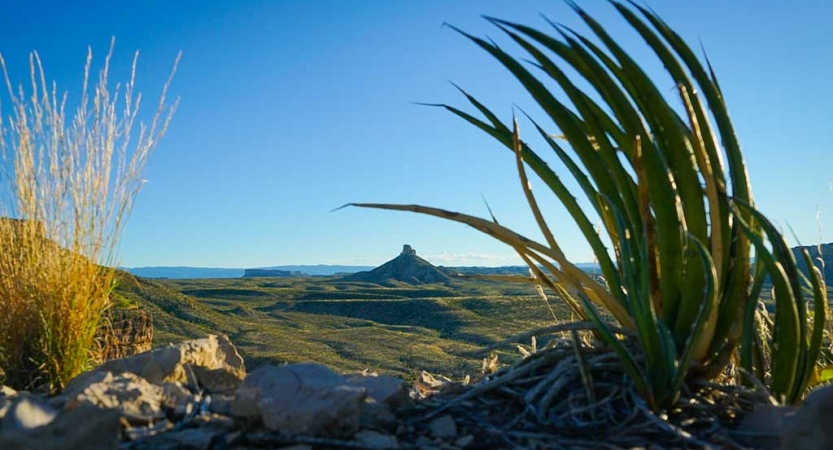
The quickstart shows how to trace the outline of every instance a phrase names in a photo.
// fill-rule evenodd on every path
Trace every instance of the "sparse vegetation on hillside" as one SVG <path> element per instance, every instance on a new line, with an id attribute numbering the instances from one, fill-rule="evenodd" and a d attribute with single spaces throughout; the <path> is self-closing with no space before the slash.
<path id="1" fill-rule="evenodd" d="M 3 153 L 0 216 L 8 216 L 0 220 L 0 345 L 0 365 L 6 372 L 6 383 L 18 388 L 43 388 L 58 391 L 72 378 L 91 366 L 97 358 L 95 335 L 102 314 L 109 305 L 114 282 L 115 253 L 122 228 L 142 183 L 142 169 L 165 131 L 174 109 L 165 105 L 166 83 L 156 113 L 148 126 L 136 122 L 141 95 L 134 92 L 135 58 L 130 80 L 125 85 L 109 86 L 108 79 L 112 46 L 99 73 L 92 73 L 92 55 L 88 54 L 81 96 L 69 103 L 78 107 L 67 115 L 67 97 L 47 82 L 38 53 L 30 56 L 30 91 L 12 81 L 4 61 L 0 58 L 11 107 L 0 120 L 0 147 Z"/>
<path id="2" fill-rule="evenodd" d="M 126 276 L 115 290 L 120 295 L 152 313 L 155 327 L 154 345 L 162 345 L 211 333 L 227 334 L 240 349 L 250 369 L 266 363 L 279 364 L 290 362 L 315 361 L 342 371 L 374 370 L 410 378 L 421 370 L 457 377 L 480 374 L 481 357 L 473 355 L 475 351 L 526 330 L 548 325 L 549 313 L 531 286 L 482 281 L 461 281 L 453 287 L 440 284 L 413 286 L 405 284 L 390 288 L 364 282 L 347 282 L 337 277 L 150 280 Z M 521 355 L 511 349 L 500 357 L 502 362 L 514 361 Z M 562 306 L 556 313 L 564 320 L 569 319 L 570 312 Z"/>

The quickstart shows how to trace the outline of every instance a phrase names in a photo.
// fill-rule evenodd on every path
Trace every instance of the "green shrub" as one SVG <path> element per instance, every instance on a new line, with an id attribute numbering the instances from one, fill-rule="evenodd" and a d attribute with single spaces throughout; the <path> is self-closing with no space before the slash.
<path id="1" fill-rule="evenodd" d="M 91 52 L 87 58 L 82 95 L 73 116 L 65 113 L 67 97 L 48 85 L 37 52 L 30 56 L 31 93 L 22 87 L 15 88 L 0 57 L 11 105 L 7 123 L 0 122 L 0 145 L 3 155 L 0 215 L 8 216 L 0 220 L 0 309 L 0 366 L 5 370 L 8 383 L 15 387 L 59 390 L 71 379 L 94 363 L 99 356 L 95 335 L 102 314 L 110 304 L 110 296 L 115 283 L 115 253 L 122 228 L 142 183 L 141 175 L 147 159 L 166 130 L 174 108 L 165 106 L 166 83 L 157 111 L 149 125 L 136 123 L 140 96 L 134 93 L 135 59 L 129 83 L 111 90 L 107 80 L 112 46 L 97 80 L 90 85 Z"/>
<path id="2" fill-rule="evenodd" d="M 645 41 L 662 63 L 676 86 L 676 99 L 671 101 L 603 27 L 577 6 L 573 7 L 592 32 L 592 38 L 552 23 L 554 34 L 496 19 L 487 19 L 527 52 L 542 81 L 518 60 L 492 42 L 460 32 L 500 62 L 524 87 L 559 132 L 529 118 L 540 136 L 577 183 L 593 210 L 585 210 L 537 151 L 521 141 L 516 120 L 512 129 L 475 98 L 462 92 L 484 120 L 449 105 L 439 105 L 492 136 L 515 154 L 523 192 L 545 240 L 542 244 L 518 234 L 492 220 L 416 205 L 362 204 L 358 206 L 417 212 L 465 223 L 513 247 L 535 273 L 538 282 L 558 293 L 581 319 L 594 321 L 597 335 L 617 353 L 638 390 L 655 410 L 672 405 L 688 376 L 715 378 L 733 361 L 763 380 L 776 398 L 786 402 L 798 401 L 814 379 L 827 313 L 826 287 L 818 269 L 803 277 L 783 236 L 754 206 L 743 156 L 712 66 L 702 64 L 683 40 L 654 13 L 644 8 L 613 2 L 614 7 Z M 569 212 L 593 250 L 604 278 L 600 281 L 581 271 L 565 257 L 538 207 L 528 183 L 526 168 L 531 168 Z M 634 354 L 613 331 L 608 316 L 636 336 L 640 354 Z M 774 311 L 759 308 L 761 287 L 766 279 L 773 281 Z M 592 224 L 596 216 L 613 247 L 610 252 Z M 548 89 L 544 81 L 557 85 L 569 103 Z M 582 79 L 578 83 L 564 71 L 568 67 Z M 806 251 L 803 256 L 808 267 L 814 267 Z M 808 320 L 808 306 L 812 306 L 814 320 Z"/>

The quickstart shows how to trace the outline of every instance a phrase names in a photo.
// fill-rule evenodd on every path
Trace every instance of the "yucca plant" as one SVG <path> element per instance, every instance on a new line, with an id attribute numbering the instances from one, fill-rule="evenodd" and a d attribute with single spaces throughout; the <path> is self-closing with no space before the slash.
<path id="1" fill-rule="evenodd" d="M 528 118 L 549 150 L 557 156 L 593 208 L 586 211 L 541 155 L 520 139 L 517 122 L 510 128 L 473 96 L 462 92 L 483 119 L 446 104 L 440 105 L 493 137 L 515 154 L 523 192 L 545 241 L 531 240 L 491 220 L 425 206 L 361 203 L 356 206 L 417 212 L 467 224 L 513 247 L 535 274 L 535 280 L 557 293 L 581 319 L 593 321 L 596 334 L 617 353 L 636 387 L 654 410 L 672 406 L 688 376 L 715 378 L 733 361 L 762 379 L 776 398 L 789 403 L 801 398 L 815 374 L 827 313 L 826 289 L 820 273 L 803 252 L 810 271 L 806 277 L 796 267 L 793 254 L 776 227 L 755 209 L 742 152 L 719 85 L 710 64 L 703 64 L 683 40 L 653 12 L 641 6 L 613 1 L 612 5 L 653 50 L 676 85 L 676 95 L 668 99 L 641 67 L 597 21 L 576 5 L 571 5 L 593 34 L 584 35 L 554 23 L 549 34 L 538 29 L 493 18 L 486 18 L 531 56 L 530 65 L 521 62 L 494 43 L 456 30 L 494 57 L 517 79 L 545 113 L 551 125 Z M 527 167 L 535 173 L 565 207 L 592 248 L 604 279 L 594 279 L 567 260 L 528 186 Z M 771 282 L 774 299 L 774 312 L 759 309 L 761 288 Z M 638 353 L 611 329 L 616 323 L 636 336 Z M 592 224 L 597 216 L 612 246 L 611 252 Z M 583 90 L 565 71 L 571 68 L 591 89 Z M 558 86 L 564 95 L 555 95 L 546 84 Z M 808 306 L 813 309 L 812 321 L 808 321 Z"/>
<path id="2" fill-rule="evenodd" d="M 0 57 L 11 106 L 7 116 L 0 115 L 0 149 L 2 153 L 0 195 L 0 263 L 0 363 L 6 374 L 5 382 L 19 388 L 43 388 L 53 391 L 59 390 L 74 377 L 97 361 L 99 352 L 96 335 L 102 315 L 110 305 L 110 295 L 115 285 L 116 252 L 123 227 L 142 183 L 142 172 L 148 158 L 166 130 L 175 106 L 166 105 L 165 96 L 170 80 L 165 85 L 156 111 L 148 125 L 136 122 L 141 98 L 134 86 L 137 52 L 128 83 L 112 87 L 108 83 L 109 64 L 113 49 L 112 45 L 97 78 L 91 72 L 92 54 L 88 53 L 81 95 L 76 101 L 77 109 L 68 116 L 66 109 L 67 97 L 58 92 L 55 84 L 47 84 L 42 65 L 36 52 L 30 56 L 30 90 L 14 86 Z"/>

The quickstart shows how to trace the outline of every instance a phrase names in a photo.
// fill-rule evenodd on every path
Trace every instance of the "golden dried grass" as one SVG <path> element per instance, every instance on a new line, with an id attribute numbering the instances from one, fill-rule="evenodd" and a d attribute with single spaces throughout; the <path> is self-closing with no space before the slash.
<path id="1" fill-rule="evenodd" d="M 137 119 L 142 95 L 134 91 L 138 52 L 134 55 L 129 82 L 111 87 L 108 83 L 113 42 L 96 79 L 91 82 L 92 52 L 88 50 L 81 96 L 67 114 L 67 95 L 59 93 L 55 83 L 48 84 L 40 58 L 35 51 L 29 57 L 29 87 L 14 85 L 1 54 L 0 61 L 11 107 L 6 120 L 0 103 L 0 149 L 2 153 L 0 193 L 0 257 L 0 367 L 5 369 L 7 384 L 18 387 L 60 390 L 67 382 L 97 361 L 98 347 L 95 336 L 102 314 L 110 306 L 110 295 L 115 283 L 116 252 L 123 227 L 143 182 L 142 174 L 149 157 L 166 131 L 178 101 L 166 104 L 166 94 L 178 62 L 178 56 L 163 88 L 156 111 L 147 125 Z"/>

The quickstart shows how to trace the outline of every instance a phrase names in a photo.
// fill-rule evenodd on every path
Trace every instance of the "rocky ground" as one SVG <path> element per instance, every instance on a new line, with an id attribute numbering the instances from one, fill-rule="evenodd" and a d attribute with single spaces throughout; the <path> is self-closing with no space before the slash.
<path id="1" fill-rule="evenodd" d="M 528 404 L 510 399 L 522 375 L 535 379 L 532 369 L 505 371 L 469 387 L 424 373 L 411 387 L 396 377 L 366 373 L 338 374 L 324 366 L 310 363 L 262 367 L 247 374 L 242 358 L 227 337 L 210 336 L 110 361 L 72 381 L 60 395 L 51 398 L 3 387 L 0 393 L 0 450 L 28 449 L 180 449 L 201 450 L 283 448 L 296 450 L 326 448 L 361 449 L 435 448 L 440 449 L 525 448 L 623 448 L 610 439 L 616 432 L 609 428 L 577 436 L 554 425 L 537 429 L 517 426 Z M 714 430 L 707 436 L 727 436 L 720 442 L 706 442 L 690 435 L 671 421 L 647 426 L 644 441 L 625 448 L 774 448 L 833 449 L 833 391 L 823 389 L 811 395 L 799 410 L 761 405 L 736 428 L 719 434 Z M 584 411 L 554 403 L 568 409 L 558 416 L 579 424 Z M 632 414 L 630 436 L 647 422 L 633 418 L 655 416 L 638 411 Z M 544 367 L 545 357 L 533 357 L 526 367 Z M 562 394 L 567 401 L 573 398 L 569 391 Z M 522 405 L 516 412 L 512 405 Z"/>

